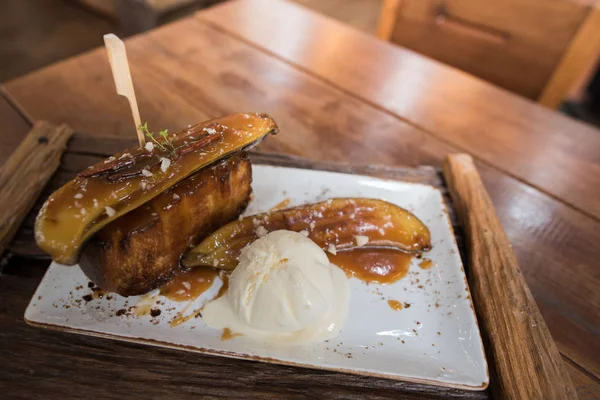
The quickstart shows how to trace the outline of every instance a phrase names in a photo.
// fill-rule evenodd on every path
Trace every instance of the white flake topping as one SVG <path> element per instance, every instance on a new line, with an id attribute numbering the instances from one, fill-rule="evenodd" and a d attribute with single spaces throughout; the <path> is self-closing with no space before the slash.
<path id="1" fill-rule="evenodd" d="M 161 170 L 163 173 L 167 171 L 171 164 L 171 160 L 167 158 L 163 157 L 159 160 L 161 160 Z"/>
<path id="2" fill-rule="evenodd" d="M 142 169 L 142 172 L 141 170 L 142 175 L 148 177 L 153 176 L 153 175 L 150 171 L 146 169 Z"/>
<path id="3" fill-rule="evenodd" d="M 327 251 L 333 255 L 336 255 L 337 253 L 337 251 L 335 245 L 331 244 L 329 244 Z"/>
<path id="4" fill-rule="evenodd" d="M 116 213 L 116 212 L 113 208 L 109 206 L 105 206 L 105 210 L 106 214 L 110 217 L 114 216 Z"/>
<path id="5" fill-rule="evenodd" d="M 217 133 L 217 131 L 213 128 L 207 127 L 209 128 L 204 128 L 203 130 L 209 134 L 212 135 Z"/>
<path id="6" fill-rule="evenodd" d="M 356 235 L 354 236 L 356 244 L 360 247 L 365 245 L 369 242 L 369 238 L 366 236 L 358 235 Z"/>
<path id="7" fill-rule="evenodd" d="M 267 229 L 262 226 L 258 226 L 255 230 L 255 232 L 258 237 L 262 237 L 268 234 L 268 233 Z"/>
<path id="8" fill-rule="evenodd" d="M 175 193 L 174 193 L 172 197 L 173 197 L 174 200 L 179 200 L 180 198 L 180 196 Z"/>
<path id="9" fill-rule="evenodd" d="M 83 194 L 79 193 L 75 194 L 74 197 L 75 199 L 79 199 L 83 198 Z"/>
<path id="10" fill-rule="evenodd" d="M 147 142 L 145 146 L 145 148 L 148 152 L 152 152 L 154 149 L 154 143 L 152 142 Z"/>

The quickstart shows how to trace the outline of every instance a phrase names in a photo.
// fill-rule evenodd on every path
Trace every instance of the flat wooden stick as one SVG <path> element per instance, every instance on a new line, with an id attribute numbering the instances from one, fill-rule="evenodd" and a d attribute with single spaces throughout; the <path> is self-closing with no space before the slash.
<path id="1" fill-rule="evenodd" d="M 32 129 L 14 152 L 8 159 L 0 170 L 0 254 L 3 253 L 17 231 L 20 225 L 48 181 L 59 166 L 61 157 L 72 134 L 72 130 L 64 124 L 57 128 L 43 120 L 35 123 Z"/>
<path id="2" fill-rule="evenodd" d="M 113 34 L 106 34 L 104 37 L 105 46 L 106 46 L 116 88 L 118 94 L 127 98 L 130 105 L 140 146 L 143 148 L 145 144 L 144 133 L 140 130 L 141 120 L 132 80 L 124 42 Z"/>
<path id="3" fill-rule="evenodd" d="M 444 175 L 459 218 L 465 230 L 468 259 L 468 279 L 478 319 L 486 345 L 486 352 L 492 373 L 490 385 L 494 398 L 522 400 L 531 399 L 577 399 L 576 393 L 555 343 L 523 277 L 512 249 L 471 157 L 465 154 L 455 154 L 447 157 L 444 167 Z"/>

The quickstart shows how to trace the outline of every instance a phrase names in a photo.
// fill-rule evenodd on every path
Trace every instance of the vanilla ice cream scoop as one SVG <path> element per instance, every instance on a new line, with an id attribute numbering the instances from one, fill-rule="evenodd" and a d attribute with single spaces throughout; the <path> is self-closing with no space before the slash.
<path id="1" fill-rule="evenodd" d="M 290 231 L 281 230 L 270 233 L 254 242 L 242 250 L 238 265 L 230 277 L 229 288 L 224 296 L 209 303 L 203 309 L 202 316 L 207 325 L 216 328 L 228 328 L 234 332 L 249 336 L 269 343 L 296 344 L 331 338 L 337 335 L 346 316 L 348 299 L 348 279 L 344 272 L 330 262 L 322 249 L 304 235 Z"/>

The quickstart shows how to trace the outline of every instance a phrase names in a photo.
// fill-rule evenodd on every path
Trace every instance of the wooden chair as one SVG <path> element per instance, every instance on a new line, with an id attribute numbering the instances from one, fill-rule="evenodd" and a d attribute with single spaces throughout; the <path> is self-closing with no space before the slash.
<path id="1" fill-rule="evenodd" d="M 557 108 L 575 83 L 597 63 L 600 51 L 600 1 L 588 0 L 384 0 L 379 22 L 377 36 L 465 71 L 534 100 L 548 107 Z"/>

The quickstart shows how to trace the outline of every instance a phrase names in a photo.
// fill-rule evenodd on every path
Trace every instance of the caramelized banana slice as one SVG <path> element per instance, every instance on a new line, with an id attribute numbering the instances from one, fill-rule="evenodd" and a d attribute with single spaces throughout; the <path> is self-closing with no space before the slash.
<path id="1" fill-rule="evenodd" d="M 187 177 L 220 160 L 257 144 L 269 133 L 276 133 L 277 127 L 274 121 L 266 114 L 235 114 L 201 123 L 166 138 L 160 138 L 144 149 L 135 148 L 116 154 L 103 162 L 89 168 L 51 195 L 42 208 L 36 220 L 35 228 L 36 240 L 40 248 L 49 254 L 55 261 L 65 264 L 76 264 L 83 243 L 99 230 L 114 220 L 144 204 Z"/>
<path id="2" fill-rule="evenodd" d="M 310 238 L 326 251 L 333 245 L 338 250 L 356 247 L 368 239 L 366 246 L 394 248 L 407 252 L 415 252 L 428 251 L 431 247 L 429 230 L 416 216 L 404 209 L 382 200 L 358 198 L 340 199 L 300 206 L 284 210 L 250 216 L 227 224 L 208 237 L 184 256 L 182 263 L 185 267 L 202 266 L 212 266 L 227 270 L 233 269 L 237 266 L 239 254 L 242 248 L 267 232 L 284 229 L 298 232 L 307 231 Z"/>

